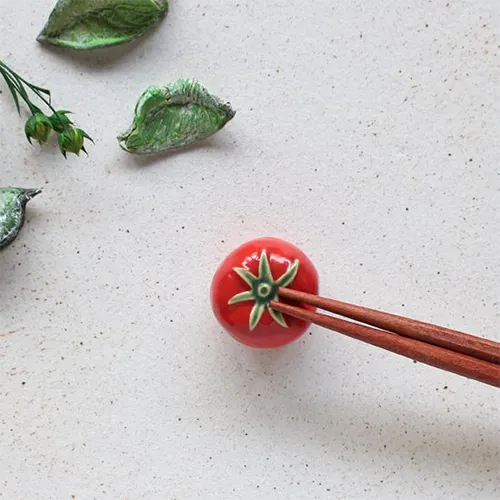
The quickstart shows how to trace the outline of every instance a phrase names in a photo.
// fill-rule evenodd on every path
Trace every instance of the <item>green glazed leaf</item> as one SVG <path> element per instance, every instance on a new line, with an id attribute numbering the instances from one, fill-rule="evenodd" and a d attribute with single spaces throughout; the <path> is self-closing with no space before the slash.
<path id="1" fill-rule="evenodd" d="M 299 261 L 297 258 L 290 267 L 285 274 L 284 274 L 277 280 L 276 281 L 276 286 L 279 287 L 286 287 L 291 283 L 293 282 L 297 274 L 299 266 Z"/>
<path id="2" fill-rule="evenodd" d="M 165 87 L 150 87 L 141 95 L 136 106 L 134 120 L 132 126 L 118 137 L 121 147 L 126 151 L 136 154 L 152 154 L 189 145 L 211 136 L 223 127 L 235 114 L 229 103 L 224 103 L 209 93 L 198 81 L 181 79 Z"/>
<path id="3" fill-rule="evenodd" d="M 259 278 L 267 282 L 272 282 L 274 281 L 271 270 L 268 258 L 265 250 L 264 249 L 261 253 L 259 264 Z"/>
<path id="4" fill-rule="evenodd" d="M 228 302 L 229 306 L 234 304 L 245 301 L 254 300 L 254 296 L 253 292 L 250 290 L 238 294 L 232 297 Z"/>
<path id="5" fill-rule="evenodd" d="M 91 49 L 124 43 L 142 35 L 152 27 L 160 22 L 168 11 L 168 0 L 58 0 L 45 26 L 37 39 L 39 42 L 77 49 Z"/>
<path id="6" fill-rule="evenodd" d="M 41 192 L 39 189 L 27 189 L 10 187 L 0 188 L 0 250 L 4 248 L 11 243 L 16 238 L 24 223 L 25 215 L 25 208 L 28 201 Z"/>
<path id="7" fill-rule="evenodd" d="M 272 307 L 268 307 L 268 310 L 270 314 L 274 321 L 275 321 L 281 326 L 285 328 L 289 327 L 288 326 L 281 312 L 271 308 Z"/>
<path id="8" fill-rule="evenodd" d="M 246 269 L 242 268 L 234 268 L 234 270 L 246 283 L 252 287 L 254 286 L 254 285 L 258 280 L 258 278 L 251 273 L 251 272 Z"/>
<path id="9" fill-rule="evenodd" d="M 263 304 L 255 303 L 251 311 L 249 319 L 249 328 L 251 332 L 256 326 L 259 322 L 262 316 L 266 309 L 266 306 Z"/>

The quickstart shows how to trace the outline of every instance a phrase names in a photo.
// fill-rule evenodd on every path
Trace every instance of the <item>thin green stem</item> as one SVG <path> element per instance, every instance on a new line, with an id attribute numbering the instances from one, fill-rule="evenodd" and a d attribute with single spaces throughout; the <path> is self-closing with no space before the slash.
<path id="1" fill-rule="evenodd" d="M 0 73 L 3 77 L 12 95 L 15 102 L 16 108 L 19 114 L 20 114 L 20 108 L 19 101 L 16 90 L 7 73 L 0 66 Z"/>
<path id="2" fill-rule="evenodd" d="M 0 72 L 5 80 L 12 94 L 16 104 L 18 111 L 20 111 L 18 102 L 17 93 L 23 99 L 33 114 L 39 111 L 37 107 L 33 105 L 23 87 L 19 83 L 9 72 L 5 70 L 4 65 L 0 63 Z"/>
<path id="3" fill-rule="evenodd" d="M 0 71 L 5 80 L 8 81 L 9 88 L 13 94 L 16 101 L 16 99 L 12 87 L 19 93 L 28 106 L 32 114 L 40 111 L 31 101 L 23 85 L 25 85 L 43 101 L 58 119 L 62 127 L 66 126 L 50 102 L 50 91 L 37 86 L 29 82 L 22 77 L 0 60 Z M 49 95 L 49 100 L 43 94 Z"/>
<path id="4" fill-rule="evenodd" d="M 55 109 L 51 104 L 50 100 L 46 99 L 42 93 L 40 92 L 38 87 L 31 84 L 22 78 L 17 75 L 16 76 L 20 82 L 24 82 L 31 90 L 33 92 L 43 101 L 57 118 L 59 122 L 63 128 L 66 126 Z M 50 99 L 50 91 L 49 93 L 49 99 Z"/>
<path id="5" fill-rule="evenodd" d="M 40 87 L 37 86 L 27 81 L 19 75 L 13 71 L 11 69 L 11 73 L 15 76 L 16 79 L 23 83 L 31 89 L 55 114 L 56 110 L 51 106 L 50 100 L 47 100 L 40 91 Z M 50 99 L 50 93 L 51 92 L 47 91 L 47 96 L 48 94 Z"/>
<path id="6" fill-rule="evenodd" d="M 38 88 L 29 82 L 28 82 L 23 78 L 21 77 L 16 73 L 12 71 L 11 72 L 14 77 L 18 82 L 21 87 L 23 83 L 42 100 L 49 108 L 49 109 L 55 113 L 56 111 L 52 106 L 50 102 L 46 99 L 38 89 Z"/>
<path id="7" fill-rule="evenodd" d="M 47 105 L 52 112 L 58 116 L 56 111 L 51 104 L 50 101 L 46 100 L 46 98 L 37 90 L 28 84 L 27 84 L 32 91 Z M 65 125 L 64 124 L 60 118 L 59 119 L 60 123 L 61 121 L 61 125 Z"/>

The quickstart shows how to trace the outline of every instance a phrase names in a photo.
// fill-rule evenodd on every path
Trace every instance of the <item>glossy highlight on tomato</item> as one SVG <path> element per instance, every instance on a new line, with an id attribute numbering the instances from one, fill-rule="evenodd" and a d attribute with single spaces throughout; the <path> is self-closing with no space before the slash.
<path id="1" fill-rule="evenodd" d="M 277 238 L 266 237 L 252 240 L 242 245 L 229 254 L 216 271 L 211 286 L 211 302 L 213 311 L 217 319 L 224 329 L 238 341 L 251 347 L 264 348 L 273 348 L 282 346 L 294 341 L 304 334 L 309 326 L 308 322 L 287 316 L 283 316 L 269 307 L 270 300 L 277 300 L 276 289 L 281 286 L 314 294 L 318 294 L 318 274 L 310 259 L 295 245 Z M 311 306 L 303 306 L 313 310 Z"/>

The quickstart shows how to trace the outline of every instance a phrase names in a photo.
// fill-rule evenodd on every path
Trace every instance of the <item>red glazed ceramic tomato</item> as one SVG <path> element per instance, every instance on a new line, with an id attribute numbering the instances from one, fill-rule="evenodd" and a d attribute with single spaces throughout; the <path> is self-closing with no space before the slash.
<path id="1" fill-rule="evenodd" d="M 237 340 L 252 347 L 269 348 L 283 346 L 299 338 L 309 326 L 308 322 L 287 316 L 269 307 L 270 300 L 277 300 L 277 288 L 285 287 L 314 294 L 318 294 L 318 276 L 314 265 L 302 251 L 292 244 L 276 238 L 259 238 L 246 243 L 234 250 L 221 264 L 213 278 L 211 289 L 211 300 L 214 313 L 221 325 Z"/>

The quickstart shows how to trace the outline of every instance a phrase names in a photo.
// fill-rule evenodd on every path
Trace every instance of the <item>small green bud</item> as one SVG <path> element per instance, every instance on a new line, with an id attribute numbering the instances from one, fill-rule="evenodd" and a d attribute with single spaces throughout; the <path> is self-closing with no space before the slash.
<path id="1" fill-rule="evenodd" d="M 86 153 L 84 146 L 84 139 L 86 138 L 92 141 L 92 140 L 82 129 L 69 127 L 64 130 L 59 136 L 59 146 L 62 153 L 66 158 L 66 152 L 70 152 L 79 156 L 80 151 L 84 151 Z"/>
<path id="2" fill-rule="evenodd" d="M 51 123 L 52 127 L 56 132 L 61 133 L 73 123 L 66 115 L 71 113 L 70 111 L 58 110 L 57 112 L 52 114 L 49 119 Z"/>
<path id="3" fill-rule="evenodd" d="M 31 116 L 27 121 L 25 125 L 25 133 L 28 140 L 31 144 L 31 138 L 38 140 L 40 144 L 46 142 L 49 136 L 52 129 L 52 125 L 50 120 L 47 116 L 40 112 Z"/>

